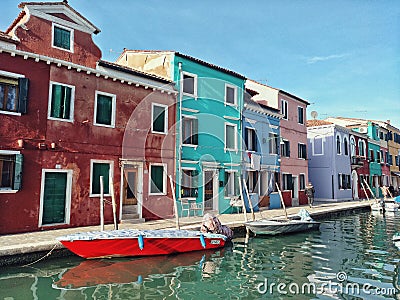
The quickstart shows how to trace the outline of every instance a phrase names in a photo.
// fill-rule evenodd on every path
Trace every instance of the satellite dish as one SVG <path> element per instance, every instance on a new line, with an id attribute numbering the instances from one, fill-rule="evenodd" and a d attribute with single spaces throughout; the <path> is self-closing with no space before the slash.
<path id="1" fill-rule="evenodd" d="M 318 117 L 318 115 L 317 111 L 311 111 L 311 115 L 314 120 Z"/>

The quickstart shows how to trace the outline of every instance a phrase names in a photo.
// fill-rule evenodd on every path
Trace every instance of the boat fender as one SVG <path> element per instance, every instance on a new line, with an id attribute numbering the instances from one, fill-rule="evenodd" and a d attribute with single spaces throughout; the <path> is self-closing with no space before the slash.
<path id="1" fill-rule="evenodd" d="M 138 237 L 138 243 L 140 250 L 143 250 L 144 246 L 144 240 L 143 235 L 140 234 Z"/>
<path id="2" fill-rule="evenodd" d="M 206 242 L 204 237 L 205 236 L 201 234 L 200 236 L 200 240 L 203 248 L 206 248 Z"/>
<path id="3" fill-rule="evenodd" d="M 142 284 L 143 283 L 143 279 L 141 275 L 139 275 L 138 278 L 137 283 Z"/>

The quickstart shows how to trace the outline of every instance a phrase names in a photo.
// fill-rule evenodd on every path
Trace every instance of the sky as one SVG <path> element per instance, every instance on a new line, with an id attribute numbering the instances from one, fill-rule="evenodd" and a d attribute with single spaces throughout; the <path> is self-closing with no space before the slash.
<path id="1" fill-rule="evenodd" d="M 104 60 L 115 61 L 124 48 L 134 49 L 175 50 L 237 72 L 249 78 L 290 93 L 310 102 L 306 117 L 311 120 L 310 111 L 317 111 L 319 120 L 331 116 L 338 116 L 382 120 L 390 120 L 392 124 L 400 129 L 400 0 L 338 0 L 334 1 L 304 0 L 249 0 L 245 1 L 227 0 L 204 0 L 200 1 L 188 0 L 69 0 L 70 5 L 102 30 L 93 38 L 102 51 Z M 2 11 L 0 15 L 0 30 L 5 31 L 19 13 L 18 5 L 20 1 L 2 0 Z"/>

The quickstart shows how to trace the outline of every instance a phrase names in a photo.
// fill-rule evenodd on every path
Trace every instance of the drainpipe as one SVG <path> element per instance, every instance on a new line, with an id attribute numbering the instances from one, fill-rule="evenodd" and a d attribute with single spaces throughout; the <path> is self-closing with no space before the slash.
<path id="1" fill-rule="evenodd" d="M 179 189 L 177 189 L 177 199 L 178 201 L 181 197 L 181 184 L 182 162 L 182 108 L 183 90 L 183 86 L 182 67 L 182 62 L 178 62 L 179 78 L 179 128 L 179 132 L 178 137 L 179 135 L 178 158 L 178 173 L 176 179 L 176 185 L 178 185 Z"/>

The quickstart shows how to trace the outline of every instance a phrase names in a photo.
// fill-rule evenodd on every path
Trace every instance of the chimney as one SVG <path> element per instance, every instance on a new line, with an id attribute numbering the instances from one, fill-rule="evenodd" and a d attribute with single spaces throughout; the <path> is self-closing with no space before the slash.
<path id="1" fill-rule="evenodd" d="M 388 120 L 386 122 L 387 124 L 391 124 L 389 123 L 392 121 Z"/>

